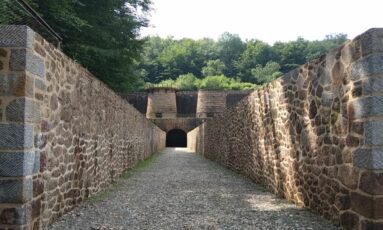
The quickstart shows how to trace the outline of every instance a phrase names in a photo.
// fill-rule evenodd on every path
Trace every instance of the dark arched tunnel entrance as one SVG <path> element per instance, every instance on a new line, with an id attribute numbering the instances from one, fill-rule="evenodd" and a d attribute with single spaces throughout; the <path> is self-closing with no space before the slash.
<path id="1" fill-rule="evenodd" d="M 182 130 L 178 129 L 174 129 L 167 132 L 166 141 L 166 147 L 187 147 L 187 133 Z"/>

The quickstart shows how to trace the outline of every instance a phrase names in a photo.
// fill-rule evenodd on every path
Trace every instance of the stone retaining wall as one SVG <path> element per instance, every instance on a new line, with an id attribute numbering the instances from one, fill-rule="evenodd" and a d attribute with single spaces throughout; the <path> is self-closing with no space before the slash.
<path id="1" fill-rule="evenodd" d="M 146 92 L 134 92 L 136 93 L 122 94 L 121 93 L 121 97 L 125 99 L 135 108 L 141 113 L 144 114 L 146 114 L 147 110 L 148 97 L 148 93 Z"/>
<path id="2" fill-rule="evenodd" d="M 120 176 L 123 171 L 133 167 L 136 163 L 163 148 L 165 144 L 165 133 L 149 121 L 144 116 L 74 61 L 70 59 L 26 26 L 0 26 L 0 229 L 44 229 L 59 216 L 71 210 L 78 204 L 103 189 Z"/>
<path id="3" fill-rule="evenodd" d="M 177 117 L 196 117 L 197 100 L 198 96 L 198 92 L 196 91 L 178 91 L 176 92 L 177 110 Z"/>
<path id="4" fill-rule="evenodd" d="M 229 108 L 223 113 L 212 118 L 188 134 L 188 146 L 206 157 L 243 174 L 266 187 L 271 191 L 299 205 L 307 207 L 346 229 L 383 229 L 383 29 L 372 29 L 318 59 L 304 65 L 254 92 L 233 108 Z"/>

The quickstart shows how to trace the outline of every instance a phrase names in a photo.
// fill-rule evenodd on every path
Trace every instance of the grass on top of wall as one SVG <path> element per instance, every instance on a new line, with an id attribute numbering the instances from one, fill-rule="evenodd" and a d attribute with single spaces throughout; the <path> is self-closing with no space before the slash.
<path id="1" fill-rule="evenodd" d="M 138 172 L 140 172 L 147 168 L 148 166 L 152 165 L 162 152 L 158 152 L 154 154 L 153 154 L 144 160 L 138 162 L 136 166 L 131 169 L 129 169 L 122 173 L 122 175 L 116 180 L 111 183 L 107 188 L 92 196 L 87 199 L 86 202 L 92 204 L 103 201 L 110 193 L 116 190 L 122 183 L 133 175 Z"/>

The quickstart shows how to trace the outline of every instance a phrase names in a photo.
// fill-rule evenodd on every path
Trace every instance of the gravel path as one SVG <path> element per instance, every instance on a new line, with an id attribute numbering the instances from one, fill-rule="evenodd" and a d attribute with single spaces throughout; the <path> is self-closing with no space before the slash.
<path id="1" fill-rule="evenodd" d="M 277 198 L 249 180 L 184 149 L 167 148 L 156 160 L 155 162 L 144 170 L 140 171 L 121 183 L 120 187 L 108 195 L 105 200 L 94 204 L 86 203 L 60 219 L 49 228 L 51 229 L 152 229 L 279 229 L 337 229 L 327 221 L 320 217 Z"/>

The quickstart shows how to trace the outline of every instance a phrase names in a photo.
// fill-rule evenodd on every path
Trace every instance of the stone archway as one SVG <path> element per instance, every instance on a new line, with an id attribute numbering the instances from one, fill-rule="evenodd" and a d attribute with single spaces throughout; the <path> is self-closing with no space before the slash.
<path id="1" fill-rule="evenodd" d="M 169 131 L 168 130 L 166 137 L 166 147 L 187 147 L 187 136 L 186 132 L 180 129 L 173 129 Z"/>

